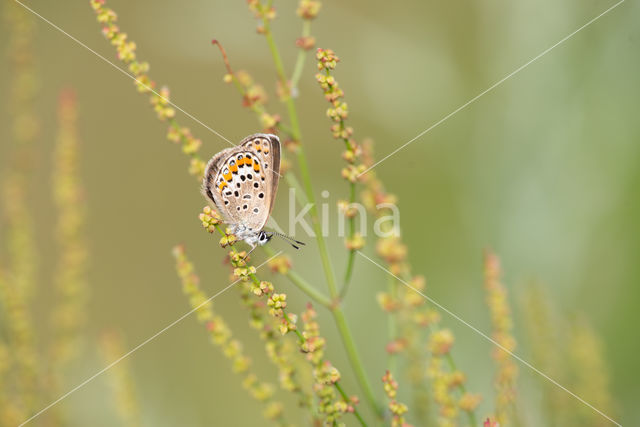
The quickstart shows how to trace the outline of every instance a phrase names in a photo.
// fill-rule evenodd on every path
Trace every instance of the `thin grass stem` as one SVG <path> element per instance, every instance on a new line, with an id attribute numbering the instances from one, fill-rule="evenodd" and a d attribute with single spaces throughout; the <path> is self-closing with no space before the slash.
<path id="1" fill-rule="evenodd" d="M 376 415 L 381 416 L 382 412 L 374 396 L 373 390 L 366 375 L 354 341 L 339 302 L 339 294 L 333 269 L 321 228 L 318 216 L 312 184 L 307 160 L 302 146 L 300 146 L 297 153 L 298 163 L 303 183 L 308 200 L 311 205 L 310 214 L 328 287 L 333 306 L 331 310 L 350 362 L 368 403 Z M 273 59 L 280 82 L 285 93 L 285 98 L 292 132 L 295 140 L 299 142 L 302 138 L 294 100 L 290 95 L 290 89 L 279 52 L 271 31 L 269 20 L 263 16 L 263 32 Z"/>

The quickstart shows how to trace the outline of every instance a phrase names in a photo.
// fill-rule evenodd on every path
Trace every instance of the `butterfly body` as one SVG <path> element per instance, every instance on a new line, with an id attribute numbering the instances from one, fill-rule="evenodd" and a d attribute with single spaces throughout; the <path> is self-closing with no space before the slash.
<path id="1" fill-rule="evenodd" d="M 273 207 L 279 181 L 280 159 L 280 143 L 277 136 L 270 134 L 254 134 L 243 139 L 238 146 L 226 149 L 213 156 L 206 166 L 203 181 L 202 192 L 205 197 L 220 213 L 238 239 L 243 240 L 253 248 L 257 245 L 263 245 L 269 241 L 273 234 L 263 230 Z"/>

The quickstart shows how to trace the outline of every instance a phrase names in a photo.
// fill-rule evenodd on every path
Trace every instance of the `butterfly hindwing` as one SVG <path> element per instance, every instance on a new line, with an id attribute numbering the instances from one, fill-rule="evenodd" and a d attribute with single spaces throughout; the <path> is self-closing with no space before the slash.
<path id="1" fill-rule="evenodd" d="M 277 136 L 270 134 L 256 134 L 246 137 L 246 138 L 239 144 L 255 151 L 262 161 L 262 166 L 266 177 L 268 201 L 268 214 L 270 214 L 273 208 L 279 182 L 280 174 L 280 142 Z"/>
<path id="2" fill-rule="evenodd" d="M 253 232 L 258 232 L 264 227 L 273 206 L 279 178 L 280 154 L 280 146 L 278 138 L 274 135 L 264 134 L 255 134 L 244 139 L 238 146 L 224 150 L 213 157 L 207 165 L 203 185 L 203 195 L 213 203 L 229 225 L 241 225 Z"/>

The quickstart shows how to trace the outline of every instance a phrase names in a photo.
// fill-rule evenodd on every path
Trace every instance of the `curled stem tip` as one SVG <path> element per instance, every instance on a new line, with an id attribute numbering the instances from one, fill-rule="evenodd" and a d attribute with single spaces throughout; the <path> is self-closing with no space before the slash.
<path id="1" fill-rule="evenodd" d="M 220 51 L 226 68 L 228 73 L 232 75 L 233 75 L 233 73 L 226 51 L 222 45 L 217 39 L 213 39 L 212 42 L 213 45 L 217 45 Z"/>

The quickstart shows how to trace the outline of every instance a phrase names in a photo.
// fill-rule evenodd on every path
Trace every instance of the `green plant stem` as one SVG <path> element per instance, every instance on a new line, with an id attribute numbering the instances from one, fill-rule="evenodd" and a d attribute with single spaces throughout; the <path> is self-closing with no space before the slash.
<path id="1" fill-rule="evenodd" d="M 299 167 L 308 201 L 311 205 L 310 214 L 323 267 L 330 295 L 333 300 L 331 310 L 346 350 L 350 362 L 360 385 L 371 408 L 378 417 L 382 417 L 382 412 L 377 403 L 365 372 L 343 312 L 340 306 L 339 295 L 334 274 L 318 216 L 308 164 L 303 147 L 299 146 L 297 153 Z M 278 76 L 284 92 L 292 133 L 295 140 L 299 142 L 302 137 L 294 101 L 291 96 L 289 87 L 280 54 L 274 41 L 268 18 L 263 17 L 264 35 L 272 55 Z"/>
<path id="2" fill-rule="evenodd" d="M 342 309 L 338 304 L 331 311 L 340 334 L 348 356 L 356 377 L 364 393 L 365 398 L 377 417 L 382 417 L 382 409 L 379 407 L 361 361 L 353 338 Z"/>
<path id="3" fill-rule="evenodd" d="M 349 396 L 345 392 L 342 387 L 338 382 L 332 383 L 345 401 L 348 402 L 350 401 Z M 355 407 L 354 409 L 353 415 L 360 421 L 361 425 L 366 427 L 367 425 L 362 417 Z M 300 344 L 304 343 L 306 340 L 303 334 L 296 328 L 293 331 L 299 339 Z M 249 276 L 255 285 L 260 285 L 260 280 L 255 273 L 250 273 Z M 288 323 L 293 324 L 290 317 L 287 313 L 283 311 L 283 317 Z M 231 249 L 235 251 L 234 247 Z"/>
<path id="4" fill-rule="evenodd" d="M 446 354 L 446 359 L 451 370 L 453 372 L 457 371 L 457 367 L 453 358 L 450 352 Z M 466 411 L 469 419 L 469 426 L 477 426 L 477 420 L 474 411 Z M 461 383 L 458 388 L 462 394 L 466 393 L 466 387 Z"/>
<path id="5" fill-rule="evenodd" d="M 287 277 L 297 286 L 302 290 L 306 292 L 313 297 L 316 302 L 328 308 L 331 304 L 331 300 L 323 294 L 317 290 L 299 275 L 299 274 L 292 270 L 287 273 Z"/>
<path id="6" fill-rule="evenodd" d="M 340 384 L 336 382 L 335 385 L 336 388 L 344 400 L 348 402 L 349 401 L 349 397 L 342 388 Z M 366 423 L 360 414 L 354 409 L 354 414 L 359 421 L 362 426 L 366 426 L 367 424 Z"/>
<path id="7" fill-rule="evenodd" d="M 310 202 L 312 206 L 310 211 L 321 254 L 323 261 L 323 266 L 328 276 L 328 282 L 335 287 L 335 282 L 332 269 L 320 228 L 307 163 L 302 148 L 298 148 L 298 160 L 303 170 L 302 174 L 305 179 L 305 190 L 301 192 L 302 188 L 297 179 L 292 173 L 286 173 L 285 178 L 288 184 L 296 190 L 296 198 L 299 204 L 303 206 Z M 291 129 L 282 124 L 277 125 L 279 128 L 284 129 L 298 142 L 301 138 L 301 134 L 298 122 L 296 108 L 290 95 L 282 61 L 270 30 L 270 25 L 268 19 L 264 18 L 263 23 L 265 30 L 265 37 L 267 40 L 269 48 L 272 54 L 280 82 L 286 94 L 288 112 L 291 123 Z M 240 94 L 244 97 L 246 96 L 246 91 L 231 68 L 228 58 L 225 51 L 219 43 L 215 42 L 220 48 L 227 71 Z M 265 113 L 265 109 L 261 106 L 252 104 L 248 107 L 259 116 Z M 267 10 L 272 6 L 270 0 L 266 5 Z M 306 200 L 302 198 L 306 192 Z"/>
<path id="8" fill-rule="evenodd" d="M 342 339 L 349 355 L 353 354 L 358 355 L 349 330 L 346 324 L 342 310 L 338 306 L 331 310 L 333 314 L 341 334 L 348 336 L 348 340 Z M 356 370 L 356 375 L 358 378 L 362 378 L 367 385 L 369 391 L 371 389 L 360 363 L 359 366 L 359 370 Z M 338 383 L 334 383 L 334 384 L 342 396 L 348 401 L 348 397 L 341 387 Z M 256 274 L 252 273 L 249 276 L 255 284 L 259 285 L 260 281 Z M 362 424 L 366 426 L 366 424 L 361 416 L 354 407 L 354 414 Z M 292 331 L 297 335 L 301 342 L 304 342 L 304 336 L 296 328 Z M 214 225 L 220 235 L 225 236 L 226 234 L 219 225 Z M 231 250 L 237 253 L 237 250 L 231 245 Z M 284 313 L 285 319 L 290 321 L 286 313 Z M 309 284 L 308 289 L 313 289 Z M 375 409 L 375 400 L 373 400 L 374 407 Z M 329 300 L 325 300 L 329 304 Z M 371 393 L 371 399 L 373 396 Z"/>
<path id="9" fill-rule="evenodd" d="M 356 249 L 350 249 L 347 258 L 347 262 L 343 284 L 340 291 L 340 298 L 343 299 L 346 295 L 352 275 L 353 271 L 353 267 L 355 262 Z M 350 183 L 350 190 L 349 205 L 355 204 L 356 194 L 356 188 L 355 183 Z M 348 218 L 349 224 L 349 239 L 353 239 L 355 232 L 355 218 Z"/>
<path id="10" fill-rule="evenodd" d="M 311 219 L 316 238 L 331 297 L 334 298 L 338 296 L 338 292 L 332 265 L 328 256 L 328 252 L 319 221 L 311 179 L 307 160 L 303 148 L 299 147 L 297 151 L 297 156 L 303 184 L 308 201 L 311 205 L 310 212 Z M 285 94 L 285 102 L 287 107 L 293 138 L 298 142 L 302 138 L 294 100 L 290 95 L 290 91 L 280 54 L 273 38 L 268 19 L 264 18 L 263 21 L 264 31 L 264 35 L 272 55 L 281 86 Z"/>
<path id="11" fill-rule="evenodd" d="M 292 90 L 296 90 L 304 68 L 306 56 L 306 51 L 301 48 L 298 53 L 294 67 L 291 79 L 291 86 Z M 307 37 L 310 35 L 311 25 L 311 21 L 306 19 L 303 22 L 302 33 L 302 37 Z"/>
<path id="12" fill-rule="evenodd" d="M 392 280 L 389 285 L 389 289 L 393 300 L 395 301 L 397 297 L 398 285 L 397 280 Z M 450 369 L 453 372 L 457 371 L 457 367 L 453 356 L 450 352 L 446 354 L 446 359 Z M 478 426 L 475 411 L 465 411 L 468 417 L 470 426 Z M 397 327 L 395 324 L 397 319 L 392 319 L 393 315 L 389 315 L 389 326 L 390 330 Z M 411 278 L 408 272 L 404 272 L 401 276 L 405 282 L 410 282 Z M 462 395 L 467 392 L 466 388 L 463 384 L 459 384 L 457 388 Z M 429 327 L 431 334 L 436 330 L 433 324 L 429 325 Z"/>
<path id="13" fill-rule="evenodd" d="M 287 274 L 288 278 L 300 289 L 304 292 L 316 302 L 326 307 L 330 306 L 330 300 L 316 289 L 300 276 L 296 273 L 290 270 Z M 308 202 L 306 195 L 296 177 L 293 173 L 289 172 L 285 174 L 285 179 L 289 185 L 294 188 L 295 192 L 296 198 L 300 206 L 305 206 Z M 246 91 L 233 71 L 225 51 L 220 44 L 216 42 L 221 51 L 225 65 L 235 87 L 242 96 L 246 98 Z M 259 116 L 267 112 L 263 106 L 256 104 L 250 104 L 249 108 Z M 282 123 L 278 123 L 278 128 L 283 129 L 289 134 L 293 136 L 293 131 Z M 265 246 L 264 250 L 269 256 L 273 256 L 274 252 Z"/>
<path id="14" fill-rule="evenodd" d="M 352 275 L 354 262 L 355 262 L 355 257 L 356 249 L 350 249 L 347 258 L 347 263 L 342 287 L 340 291 L 340 298 L 342 298 L 346 295 Z M 349 203 L 348 208 L 355 203 L 356 197 L 356 186 L 355 182 L 350 182 L 349 189 Z M 348 239 L 351 240 L 355 237 L 355 217 L 349 215 L 348 219 L 349 225 L 349 234 Z M 341 138 L 345 144 L 346 151 L 351 151 L 354 149 L 348 137 L 341 137 Z M 345 130 L 345 126 L 344 119 L 341 118 L 339 122 L 339 129 L 341 133 Z M 325 75 L 330 76 L 331 74 L 329 69 L 325 68 Z"/>
<path id="15" fill-rule="evenodd" d="M 292 283 L 310 297 L 313 301 L 318 303 L 326 307 L 331 307 L 331 300 L 319 291 L 312 285 L 308 282 L 301 276 L 293 270 L 289 269 L 285 275 L 287 276 Z M 276 254 L 270 247 L 265 246 L 263 248 L 266 254 L 270 256 L 270 257 Z"/>
<path id="16" fill-rule="evenodd" d="M 309 211 L 313 228 L 316 235 L 316 239 L 321 259 L 331 298 L 337 300 L 339 296 L 333 268 L 328 254 L 328 250 L 323 236 L 312 187 L 307 161 L 303 151 L 299 148 L 298 155 L 298 161 L 303 180 L 306 195 L 311 207 Z"/>

